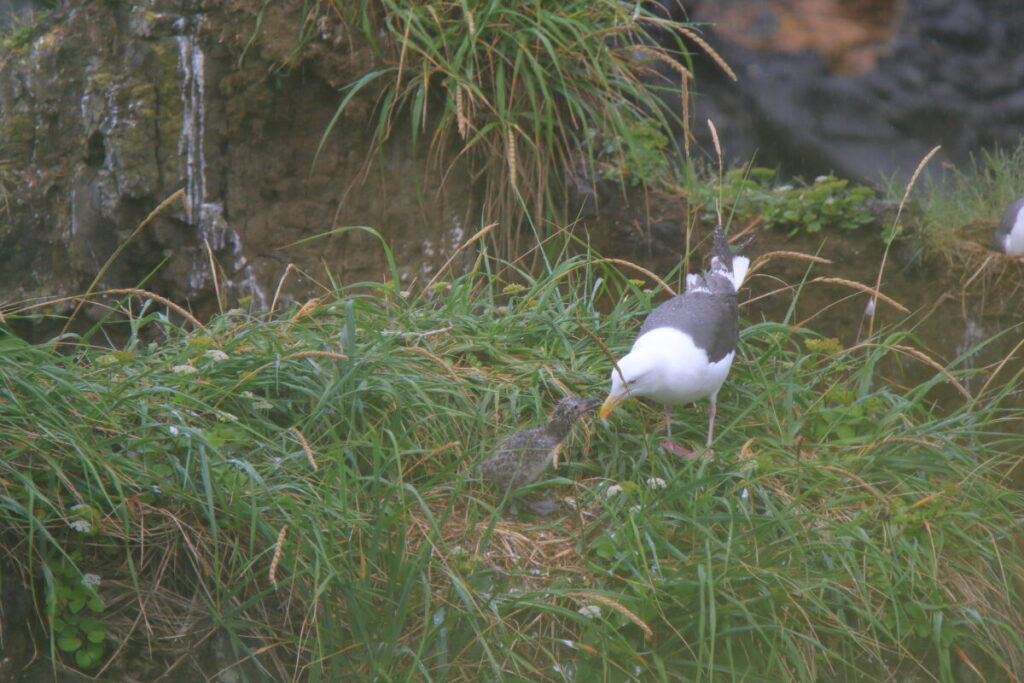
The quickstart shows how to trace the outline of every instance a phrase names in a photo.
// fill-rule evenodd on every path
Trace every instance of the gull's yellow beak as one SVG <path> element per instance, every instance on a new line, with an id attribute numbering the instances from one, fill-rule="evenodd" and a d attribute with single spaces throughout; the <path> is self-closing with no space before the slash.
<path id="1" fill-rule="evenodd" d="M 603 419 L 607 418 L 615 408 L 620 403 L 626 398 L 628 394 L 624 393 L 619 395 L 609 394 L 599 410 L 599 416 Z"/>

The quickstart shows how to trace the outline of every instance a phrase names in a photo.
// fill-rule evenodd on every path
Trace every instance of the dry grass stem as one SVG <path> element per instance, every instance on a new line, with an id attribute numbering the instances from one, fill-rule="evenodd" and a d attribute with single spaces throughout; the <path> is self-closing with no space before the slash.
<path id="1" fill-rule="evenodd" d="M 225 309 L 226 303 L 220 288 L 220 276 L 213 251 L 208 239 L 204 239 L 204 244 L 207 253 L 211 276 L 214 287 L 215 297 L 218 307 L 218 311 L 222 313 Z"/>
<path id="2" fill-rule="evenodd" d="M 8 314 L 15 315 L 67 301 L 79 301 L 83 303 L 89 302 L 94 297 L 113 295 L 130 295 L 150 299 L 165 306 L 179 315 L 198 329 L 206 330 L 205 326 L 189 312 L 177 304 L 162 296 L 145 290 L 133 288 L 125 288 L 123 289 L 111 289 L 94 292 L 89 295 L 59 297 L 38 303 L 22 306 Z"/>
<path id="3" fill-rule="evenodd" d="M 438 270 L 423 290 L 429 291 L 434 284 L 448 269 L 460 253 L 485 236 L 499 225 L 497 222 L 493 222 L 477 231 L 476 233 L 458 247 Z"/>
<path id="4" fill-rule="evenodd" d="M 595 265 L 603 263 L 609 263 L 624 267 L 641 273 L 648 277 L 656 283 L 662 288 L 671 296 L 676 296 L 676 291 L 662 279 L 649 270 L 631 262 L 625 260 L 614 258 L 601 258 L 590 261 L 590 263 Z"/>
<path id="5" fill-rule="evenodd" d="M 872 288 L 861 283 L 840 278 L 816 277 L 809 283 L 818 283 L 839 284 L 869 294 L 876 299 L 889 305 L 905 315 L 909 313 L 909 309 L 888 296 L 882 293 L 876 288 Z"/>
<path id="6" fill-rule="evenodd" d="M 736 74 L 731 68 L 725 60 L 716 52 L 712 46 L 708 43 L 695 31 L 687 27 L 679 27 L 676 29 L 687 36 L 703 49 L 722 70 L 733 80 L 739 80 Z M 661 20 L 650 20 L 654 23 L 662 23 Z"/>
<path id="7" fill-rule="evenodd" d="M 575 324 L 586 333 L 598 346 L 607 359 L 611 362 L 614 369 L 618 374 L 623 384 L 626 384 L 626 380 L 617 362 L 617 356 L 610 351 L 602 339 L 578 319 Z"/>
<path id="8" fill-rule="evenodd" d="M 272 559 L 268 573 L 270 581 L 276 588 L 278 584 L 276 576 L 276 570 L 283 554 L 283 549 L 287 530 L 287 526 L 282 526 L 278 534 L 275 545 Z"/>
<path id="9" fill-rule="evenodd" d="M 689 81 L 690 73 L 687 71 L 685 76 L 680 77 L 680 96 L 681 116 L 684 123 L 683 139 L 684 149 L 684 156 L 687 160 L 691 158 L 691 138 L 693 137 L 690 128 L 690 99 L 691 95 Z"/>
<path id="10" fill-rule="evenodd" d="M 823 469 L 836 472 L 857 482 L 862 488 L 868 492 L 887 508 L 891 505 L 890 499 L 871 484 L 861 477 L 845 469 L 836 466 L 823 464 L 816 465 Z"/>
<path id="11" fill-rule="evenodd" d="M 285 355 L 274 361 L 266 363 L 248 373 L 238 380 L 232 388 L 232 392 L 260 373 L 268 368 L 277 366 L 281 363 L 285 361 L 298 358 L 313 357 L 318 357 L 331 358 L 337 360 L 348 360 L 350 357 L 345 354 L 327 351 L 313 350 L 306 350 Z"/>
<path id="12" fill-rule="evenodd" d="M 517 157 L 515 133 L 514 127 L 510 125 L 506 130 L 506 159 L 508 166 L 509 180 L 513 190 L 518 190 L 517 179 Z"/>
<path id="13" fill-rule="evenodd" d="M 588 592 L 574 592 L 567 595 L 583 598 L 590 601 L 599 603 L 611 608 L 624 616 L 632 622 L 642 630 L 647 638 L 651 638 L 654 634 L 652 629 L 639 617 L 634 613 L 617 601 L 604 595 Z"/>
<path id="14" fill-rule="evenodd" d="M 465 112 L 464 91 L 463 87 L 456 85 L 455 92 L 456 117 L 457 127 L 460 138 L 466 141 L 469 131 L 470 125 Z"/>
<path id="15" fill-rule="evenodd" d="M 979 396 L 983 396 L 987 391 L 996 378 L 1011 359 L 1014 358 L 1024 345 L 1024 338 L 1022 338 L 1000 361 L 986 381 L 979 392 Z"/>
<path id="16" fill-rule="evenodd" d="M 630 50 L 647 54 L 657 61 L 664 64 L 679 74 L 684 82 L 694 77 L 683 65 L 666 53 L 664 49 L 646 45 L 635 44 L 626 47 Z"/>
<path id="17" fill-rule="evenodd" d="M 423 356 L 438 364 L 457 384 L 462 384 L 464 381 L 456 371 L 454 367 L 444 359 L 428 350 L 421 347 L 416 347 L 407 346 L 400 347 L 395 351 L 403 353 L 410 353 Z"/>
<path id="18" fill-rule="evenodd" d="M 964 386 L 943 366 L 923 352 L 915 348 L 903 345 L 893 344 L 884 347 L 898 351 L 903 354 L 918 359 L 944 376 L 968 402 L 974 399 Z M 882 345 L 870 342 L 863 342 L 853 348 L 864 347 L 882 347 Z"/>
<path id="19" fill-rule="evenodd" d="M 185 196 L 185 189 L 181 188 L 162 201 L 157 207 L 146 216 L 135 229 L 114 251 L 97 273 L 73 312 L 68 318 L 60 335 L 66 334 L 72 323 L 77 316 L 85 300 L 91 293 L 120 254 L 135 237 L 157 216 L 165 210 L 172 204 Z"/>
<path id="20" fill-rule="evenodd" d="M 317 297 L 309 300 L 300 307 L 290 319 L 292 323 L 297 323 L 310 316 L 324 304 L 324 297 Z"/>
<path id="21" fill-rule="evenodd" d="M 938 152 L 942 146 L 936 146 L 924 157 L 915 169 L 906 187 L 893 221 L 894 228 L 899 225 L 899 221 L 906 203 L 913 188 L 923 169 L 927 164 Z M 890 239 L 887 243 L 881 261 L 876 279 L 875 290 L 880 290 L 884 272 L 892 240 Z M 868 318 L 868 338 L 874 335 L 875 312 L 873 310 L 871 314 Z"/>
<path id="22" fill-rule="evenodd" d="M 428 506 L 434 519 L 442 521 L 439 530 L 419 507 L 411 510 L 408 544 L 408 553 L 415 554 L 424 542 L 429 542 L 436 554 L 462 553 L 471 548 L 476 557 L 485 558 L 489 565 L 510 573 L 515 572 L 523 583 L 543 587 L 554 581 L 555 572 L 589 575 L 588 571 L 576 552 L 579 530 L 572 518 L 566 518 L 556 527 L 537 528 L 536 524 L 510 519 L 472 521 L 469 516 L 470 508 L 457 500 L 452 511 L 445 512 L 449 502 L 446 496 L 435 497 L 427 493 Z M 542 575 L 529 573 L 533 568 L 542 568 L 547 571 Z"/>
<path id="23" fill-rule="evenodd" d="M 935 146 L 930 152 L 924 156 L 915 169 L 906 187 L 900 203 L 897 215 L 895 220 L 898 221 L 903 208 L 911 192 L 924 168 L 935 155 L 941 150 L 941 146 Z"/>
<path id="24" fill-rule="evenodd" d="M 826 265 L 832 265 L 833 262 L 829 259 L 800 252 L 784 251 L 772 251 L 760 255 L 753 260 L 748 270 L 748 277 L 766 265 L 774 259 L 778 258 L 791 259 Z"/>
<path id="25" fill-rule="evenodd" d="M 276 308 L 283 286 L 288 276 L 293 270 L 298 270 L 294 263 L 289 263 L 286 267 L 284 272 L 279 279 L 268 313 L 272 313 Z"/>
<path id="26" fill-rule="evenodd" d="M 719 178 L 721 178 L 723 174 L 723 163 L 724 163 L 721 146 L 717 130 L 712 120 L 708 118 L 707 123 L 712 138 L 713 144 L 716 154 L 716 158 L 718 166 Z M 718 217 L 719 224 L 722 222 L 720 214 Z"/>
<path id="27" fill-rule="evenodd" d="M 289 430 L 294 434 L 297 440 L 305 452 L 307 459 L 311 467 L 315 472 L 319 469 L 312 449 L 303 435 L 296 426 Z"/>
<path id="28" fill-rule="evenodd" d="M 918 359 L 944 376 L 958 391 L 967 401 L 973 401 L 973 397 L 967 389 L 943 366 L 923 352 L 916 348 L 895 344 L 890 347 L 900 352 Z"/>

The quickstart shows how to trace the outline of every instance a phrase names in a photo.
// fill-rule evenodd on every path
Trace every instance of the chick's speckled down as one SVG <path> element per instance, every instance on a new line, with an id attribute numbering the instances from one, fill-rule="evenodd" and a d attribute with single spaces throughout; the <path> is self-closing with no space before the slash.
<path id="1" fill-rule="evenodd" d="M 600 404 L 601 400 L 570 397 L 560 400 L 546 424 L 514 433 L 501 440 L 492 455 L 480 465 L 480 474 L 487 481 L 502 491 L 513 490 L 535 482 L 549 465 L 557 463 L 558 449 L 580 415 Z"/>

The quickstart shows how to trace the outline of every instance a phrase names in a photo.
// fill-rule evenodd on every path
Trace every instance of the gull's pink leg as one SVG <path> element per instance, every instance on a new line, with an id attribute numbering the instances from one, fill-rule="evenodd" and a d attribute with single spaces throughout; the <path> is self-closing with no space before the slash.
<path id="1" fill-rule="evenodd" d="M 711 397 L 709 404 L 709 422 L 706 446 L 709 449 L 713 440 L 713 434 L 716 411 L 716 404 L 715 397 Z"/>

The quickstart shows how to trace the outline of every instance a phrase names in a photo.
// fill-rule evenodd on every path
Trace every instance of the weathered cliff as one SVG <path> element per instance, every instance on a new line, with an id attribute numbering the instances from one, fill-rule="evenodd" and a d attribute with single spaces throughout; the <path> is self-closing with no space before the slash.
<path id="1" fill-rule="evenodd" d="M 290 262 L 302 269 L 285 277 L 283 294 L 301 299 L 315 294 L 335 276 L 349 282 L 384 277 L 385 259 L 379 241 L 366 231 L 330 231 L 350 225 L 373 225 L 396 250 L 406 281 L 420 275 L 425 256 L 433 262 L 460 240 L 471 197 L 456 165 L 443 189 L 439 173 L 401 137 L 392 140 L 382 159 L 372 159 L 364 122 L 354 112 L 369 113 L 373 94 L 350 108 L 320 145 L 340 100 L 337 88 L 376 59 L 341 23 L 322 19 L 306 41 L 298 39 L 304 25 L 301 4 L 240 1 L 225 3 L 148 1 L 133 3 L 77 1 L 66 3 L 9 42 L 0 55 L 0 140 L 4 140 L 0 178 L 6 199 L 0 232 L 0 302 L 83 293 L 120 244 L 127 243 L 96 288 L 144 286 L 204 312 L 216 306 L 216 291 L 227 304 L 250 296 L 257 308 L 268 305 Z M 151 211 L 180 188 L 186 193 L 135 235 L 131 235 Z M 301 244 L 295 242 L 314 235 L 325 235 Z"/>

